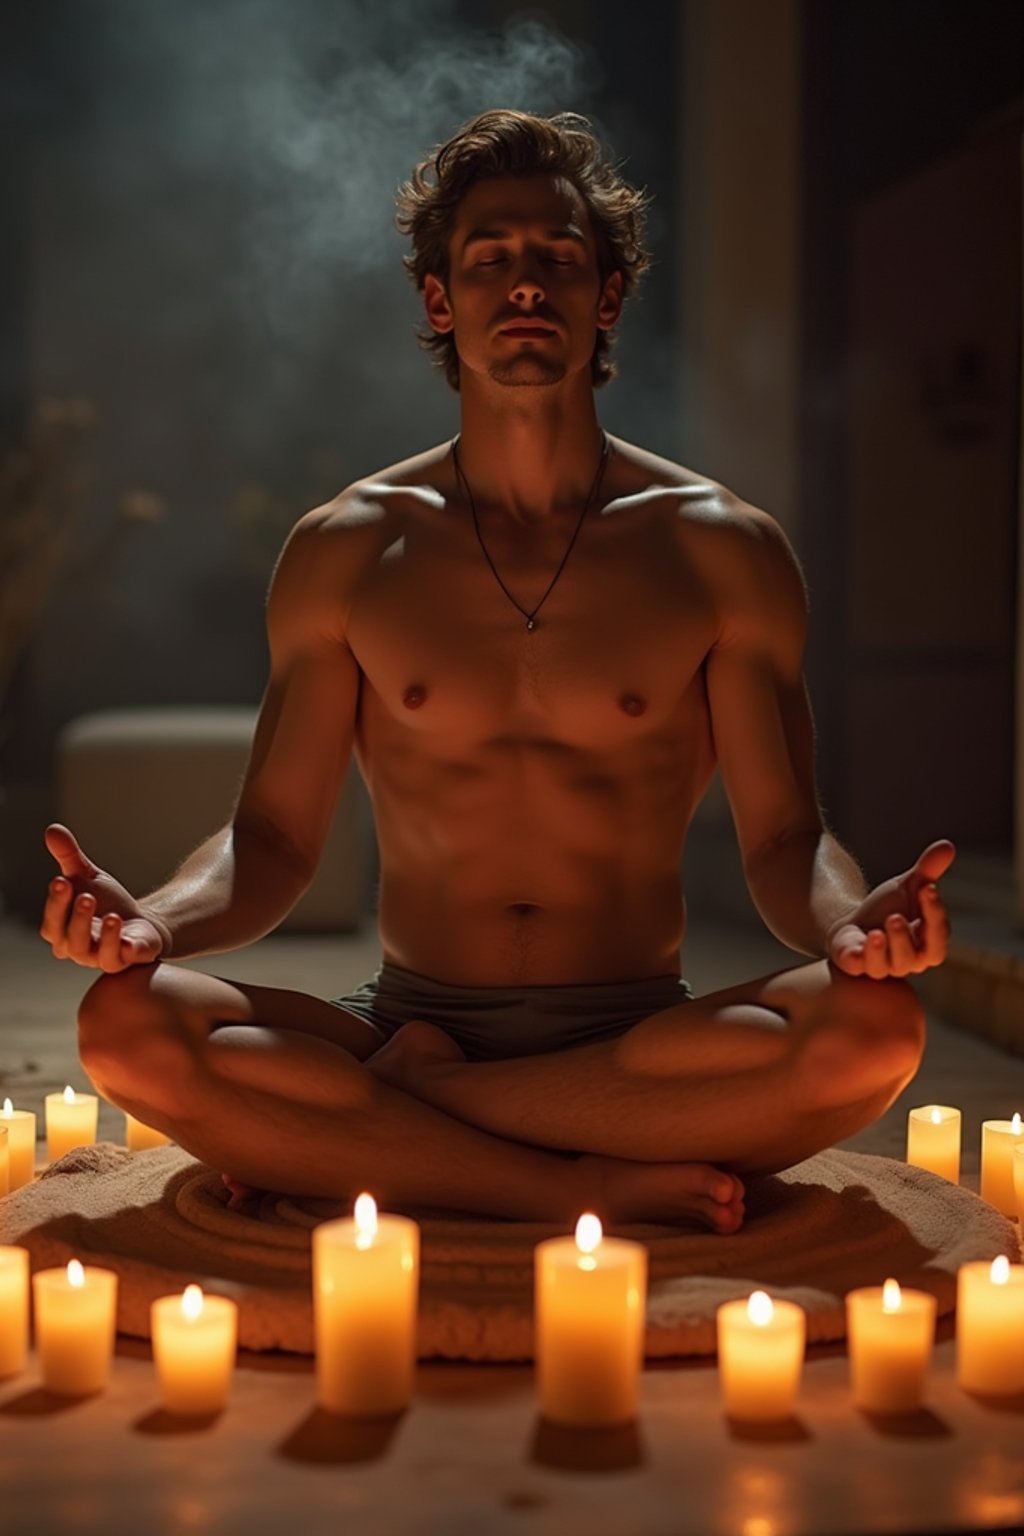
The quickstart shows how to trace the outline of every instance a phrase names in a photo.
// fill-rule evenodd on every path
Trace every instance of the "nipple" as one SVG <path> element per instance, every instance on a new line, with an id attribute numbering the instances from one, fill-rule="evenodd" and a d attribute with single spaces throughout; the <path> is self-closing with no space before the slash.
<path id="1" fill-rule="evenodd" d="M 410 709 L 418 709 L 425 702 L 427 694 L 426 687 L 420 684 L 409 685 L 403 694 L 403 704 Z"/>
<path id="2" fill-rule="evenodd" d="M 639 717 L 645 713 L 647 706 L 646 700 L 639 695 L 628 693 L 621 696 L 618 702 L 620 707 L 628 716 Z"/>

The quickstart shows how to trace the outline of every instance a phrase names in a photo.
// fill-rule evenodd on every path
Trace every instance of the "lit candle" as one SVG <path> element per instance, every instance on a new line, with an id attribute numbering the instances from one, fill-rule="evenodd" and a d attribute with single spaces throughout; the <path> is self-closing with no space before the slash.
<path id="1" fill-rule="evenodd" d="M 334 1413 L 369 1416 L 395 1414 L 407 1406 L 412 1394 L 415 1369 L 419 1268 L 419 1226 L 411 1219 L 394 1215 L 379 1216 L 373 1197 L 363 1193 L 355 1202 L 354 1217 L 320 1223 L 313 1231 L 313 1294 L 318 1402 Z"/>
<path id="2" fill-rule="evenodd" d="M 0 1248 L 0 1377 L 12 1376 L 24 1368 L 28 1348 L 29 1326 L 29 1256 L 26 1248 L 6 1246 Z"/>
<path id="3" fill-rule="evenodd" d="M 76 1093 L 69 1085 L 62 1093 L 47 1094 L 45 1100 L 48 1156 L 51 1163 L 72 1149 L 95 1143 L 98 1120 L 98 1099 L 96 1095 Z"/>
<path id="4" fill-rule="evenodd" d="M 976 1261 L 963 1264 L 958 1271 L 956 1334 L 958 1383 L 966 1390 L 990 1394 L 1014 1394 L 1024 1391 L 1024 1264 L 1011 1265 L 1004 1255 L 992 1261 Z"/>
<path id="5" fill-rule="evenodd" d="M 116 1327 L 117 1274 L 112 1271 L 92 1266 L 83 1267 L 78 1260 L 72 1260 L 65 1269 L 40 1270 L 32 1277 L 36 1335 L 44 1387 L 51 1392 L 72 1397 L 100 1391 L 108 1381 Z"/>
<path id="6" fill-rule="evenodd" d="M 1014 1187 L 1019 1219 L 1024 1230 L 1024 1140 L 1014 1148 L 1012 1160 Z"/>
<path id="7" fill-rule="evenodd" d="M 980 1193 L 982 1198 L 992 1204 L 1005 1215 L 1014 1218 L 1018 1214 L 1014 1189 L 1012 1156 L 1014 1148 L 1024 1135 L 1020 1113 L 1016 1113 L 1011 1120 L 984 1120 L 982 1128 L 981 1177 Z"/>
<path id="8" fill-rule="evenodd" d="M 147 1125 L 126 1112 L 125 1116 L 126 1128 L 126 1145 L 129 1150 L 138 1151 L 169 1144 L 170 1138 L 163 1133 Z"/>
<path id="9" fill-rule="evenodd" d="M 11 1098 L 5 1098 L 1 1121 L 7 1130 L 10 1159 L 10 1187 L 12 1191 L 32 1182 L 35 1167 L 36 1115 L 31 1112 L 13 1109 Z"/>
<path id="10" fill-rule="evenodd" d="M 221 1411 L 227 1399 L 237 1350 L 237 1304 L 222 1296 L 205 1296 L 198 1285 L 189 1285 L 183 1294 L 162 1297 L 151 1303 L 151 1337 L 164 1407 L 170 1412 L 185 1415 L 207 1414 Z"/>
<path id="11" fill-rule="evenodd" d="M 747 1301 L 735 1300 L 722 1304 L 716 1312 L 720 1379 L 727 1414 L 742 1420 L 774 1420 L 790 1417 L 799 1385 L 805 1346 L 806 1318 L 801 1306 L 782 1300 L 773 1301 L 764 1291 L 755 1291 Z"/>
<path id="12" fill-rule="evenodd" d="M 574 1237 L 548 1238 L 535 1248 L 536 1359 L 541 1414 L 555 1424 L 582 1426 L 611 1425 L 631 1421 L 636 1415 L 639 1374 L 643 1364 L 647 1281 L 647 1249 L 638 1242 L 603 1237 L 600 1220 L 589 1212 L 579 1218 Z"/>
<path id="13" fill-rule="evenodd" d="M 854 1404 L 861 1408 L 880 1413 L 905 1413 L 917 1410 L 921 1405 L 934 1336 L 937 1305 L 934 1295 L 916 1290 L 904 1290 L 891 1278 L 881 1287 L 858 1288 L 846 1294 L 847 1329 Z"/>
<path id="14" fill-rule="evenodd" d="M 961 1146 L 961 1112 L 953 1107 L 941 1105 L 929 1105 L 910 1110 L 908 1116 L 906 1162 L 935 1173 L 954 1183 L 959 1183 Z"/>
<path id="15" fill-rule="evenodd" d="M 10 1156 L 8 1131 L 6 1127 L 0 1127 L 0 1197 L 5 1196 L 10 1192 L 11 1185 L 10 1180 Z"/>

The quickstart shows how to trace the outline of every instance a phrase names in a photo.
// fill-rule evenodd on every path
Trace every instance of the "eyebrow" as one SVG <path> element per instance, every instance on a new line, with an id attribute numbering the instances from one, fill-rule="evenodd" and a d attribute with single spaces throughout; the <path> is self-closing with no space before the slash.
<path id="1" fill-rule="evenodd" d="M 467 235 L 462 245 L 463 254 L 473 244 L 479 242 L 507 238 L 511 232 L 511 225 L 503 224 L 476 228 Z M 571 224 L 562 226 L 549 228 L 544 231 L 545 238 L 551 240 L 571 240 L 585 248 L 586 242 L 580 230 Z"/>

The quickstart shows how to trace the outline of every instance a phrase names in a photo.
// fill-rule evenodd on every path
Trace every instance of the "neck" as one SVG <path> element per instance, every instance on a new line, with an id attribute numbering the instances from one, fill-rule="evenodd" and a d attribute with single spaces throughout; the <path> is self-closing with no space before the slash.
<path id="1" fill-rule="evenodd" d="M 593 392 L 588 380 L 585 394 L 573 402 L 560 391 L 538 388 L 501 389 L 498 401 L 487 399 L 471 383 L 462 398 L 458 453 L 461 466 L 478 508 L 496 509 L 519 521 L 538 521 L 583 503 L 592 487 L 604 440 L 594 406 Z"/>

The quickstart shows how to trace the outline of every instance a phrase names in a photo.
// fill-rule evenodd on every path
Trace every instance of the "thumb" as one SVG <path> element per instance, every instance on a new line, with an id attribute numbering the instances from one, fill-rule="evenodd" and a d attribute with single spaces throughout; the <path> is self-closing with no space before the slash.
<path id="1" fill-rule="evenodd" d="M 919 857 L 914 867 L 914 871 L 922 881 L 936 881 L 947 872 L 956 857 L 956 847 L 949 839 L 940 839 L 930 844 Z"/>
<path id="2" fill-rule="evenodd" d="M 92 878 L 98 871 L 98 867 L 85 856 L 77 840 L 68 828 L 61 824 L 54 823 L 48 826 L 44 835 L 47 849 L 58 863 L 62 874 L 71 878 Z"/>

